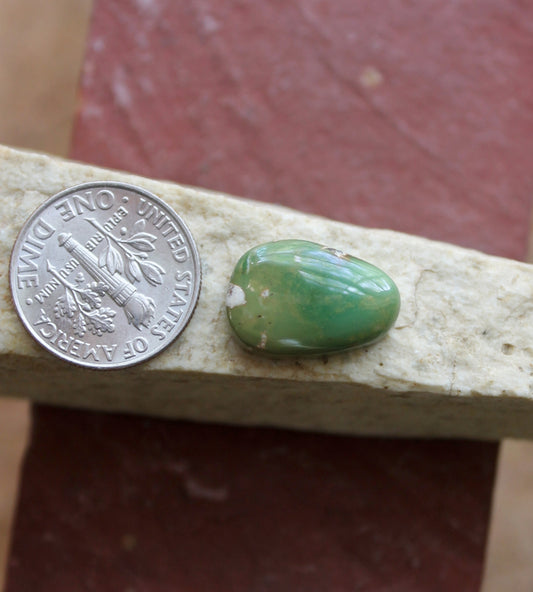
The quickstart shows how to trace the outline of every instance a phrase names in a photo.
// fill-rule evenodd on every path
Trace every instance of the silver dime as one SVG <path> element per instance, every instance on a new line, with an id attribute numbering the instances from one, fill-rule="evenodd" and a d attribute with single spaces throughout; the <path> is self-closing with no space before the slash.
<path id="1" fill-rule="evenodd" d="M 72 187 L 47 200 L 28 220 L 19 234 L 12 253 L 10 268 L 11 291 L 18 314 L 30 334 L 47 350 L 65 360 L 81 366 L 100 369 L 122 368 L 147 360 L 165 348 L 183 331 L 193 312 L 199 295 L 201 274 L 198 252 L 190 231 L 178 215 L 158 197 L 139 187 L 115 182 L 94 182 Z"/>

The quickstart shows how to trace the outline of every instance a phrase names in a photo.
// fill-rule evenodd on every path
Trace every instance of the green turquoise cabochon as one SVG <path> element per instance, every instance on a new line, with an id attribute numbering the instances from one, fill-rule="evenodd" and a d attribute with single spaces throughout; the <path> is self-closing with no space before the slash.
<path id="1" fill-rule="evenodd" d="M 332 353 L 373 343 L 383 337 L 396 321 L 400 307 L 400 294 L 393 280 L 376 266 L 354 257 L 316 243 L 302 240 L 283 240 L 259 245 L 246 252 L 239 260 L 231 277 L 226 304 L 229 323 L 242 344 L 255 351 L 270 355 L 314 355 Z"/>

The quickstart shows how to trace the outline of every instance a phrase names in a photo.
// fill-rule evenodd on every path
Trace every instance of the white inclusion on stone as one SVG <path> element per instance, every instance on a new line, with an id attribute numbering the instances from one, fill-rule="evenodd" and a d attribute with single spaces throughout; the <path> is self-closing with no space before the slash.
<path id="1" fill-rule="evenodd" d="M 327 248 L 326 250 L 335 256 L 339 258 L 342 258 L 346 256 L 346 254 L 342 251 L 337 249 L 331 248 Z"/>
<path id="2" fill-rule="evenodd" d="M 268 287 L 261 292 L 261 298 L 267 298 L 270 294 Z"/>
<path id="3" fill-rule="evenodd" d="M 238 306 L 246 305 L 246 298 L 245 293 L 241 287 L 230 283 L 226 298 L 226 304 L 227 308 L 232 309 Z"/>
<path id="4" fill-rule="evenodd" d="M 294 256 L 294 261 L 297 263 L 301 263 L 302 261 L 301 257 L 297 255 Z"/>
<path id="5" fill-rule="evenodd" d="M 267 336 L 266 332 L 262 332 L 261 335 L 261 339 L 259 345 L 258 343 L 258 347 L 263 350 L 266 346 L 267 342 Z"/>

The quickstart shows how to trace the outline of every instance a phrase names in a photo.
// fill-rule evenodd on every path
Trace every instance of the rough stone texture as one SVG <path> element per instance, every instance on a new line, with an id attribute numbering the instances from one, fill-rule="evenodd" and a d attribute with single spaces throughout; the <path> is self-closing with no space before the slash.
<path id="1" fill-rule="evenodd" d="M 33 398 L 38 401 L 183 418 L 260 425 L 272 425 L 347 433 L 491 438 L 533 435 L 532 375 L 533 267 L 522 263 L 390 231 L 365 229 L 333 222 L 284 209 L 50 158 L 3 148 L 0 153 L 0 212 L 1 302 L 0 367 L 4 392 Z M 53 359 L 25 333 L 10 303 L 7 272 L 10 249 L 20 225 L 41 201 L 67 186 L 104 178 L 136 183 L 161 196 L 184 217 L 199 245 L 203 268 L 203 285 L 197 310 L 182 337 L 161 356 L 135 369 L 109 373 L 84 371 Z M 263 359 L 244 352 L 233 339 L 225 317 L 225 291 L 235 261 L 254 244 L 290 237 L 309 239 L 332 246 L 374 263 L 394 279 L 402 296 L 402 307 L 395 327 L 382 342 L 365 349 L 320 359 L 280 360 Z"/>

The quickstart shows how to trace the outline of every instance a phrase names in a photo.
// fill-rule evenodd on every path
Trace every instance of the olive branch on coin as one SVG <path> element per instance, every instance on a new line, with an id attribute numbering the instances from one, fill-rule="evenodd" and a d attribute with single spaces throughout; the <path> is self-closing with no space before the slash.
<path id="1" fill-rule="evenodd" d="M 94 335 L 100 336 L 105 332 L 111 333 L 115 331 L 114 319 L 116 311 L 107 307 L 102 307 L 102 298 L 109 288 L 102 282 L 92 282 L 83 287 L 82 284 L 85 278 L 81 272 L 76 277 L 76 285 L 63 278 L 55 267 L 47 259 L 47 269 L 62 285 L 65 293 L 57 299 L 54 306 L 54 315 L 56 320 L 63 319 L 70 324 L 75 335 L 82 338 L 88 329 Z"/>
<path id="2" fill-rule="evenodd" d="M 106 239 L 106 244 L 100 253 L 98 261 L 100 267 L 106 266 L 111 274 L 117 272 L 125 275 L 132 282 L 140 282 L 143 276 L 150 285 L 156 286 L 162 283 L 162 275 L 166 272 L 161 266 L 152 261 L 148 261 L 148 253 L 155 250 L 154 243 L 157 237 L 145 231 L 146 222 L 144 219 L 136 220 L 128 237 L 126 228 L 122 228 L 120 232 L 126 238 L 118 238 L 108 231 L 93 218 L 85 219 L 96 228 Z"/>
<path id="3" fill-rule="evenodd" d="M 100 284 L 102 289 L 105 287 L 105 294 L 124 310 L 128 322 L 140 330 L 142 326 L 148 327 L 155 313 L 155 303 L 152 298 L 138 291 L 130 281 L 117 269 L 112 273 L 107 266 L 107 261 L 102 266 L 94 254 L 74 239 L 70 233 L 61 233 L 57 236 L 59 245 L 72 255 L 81 266 Z"/>

